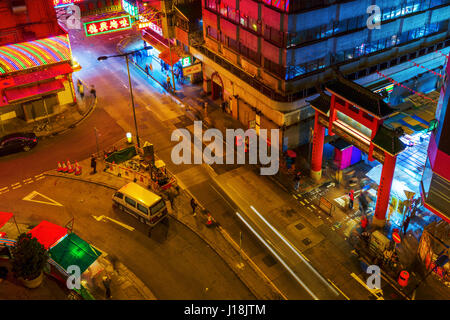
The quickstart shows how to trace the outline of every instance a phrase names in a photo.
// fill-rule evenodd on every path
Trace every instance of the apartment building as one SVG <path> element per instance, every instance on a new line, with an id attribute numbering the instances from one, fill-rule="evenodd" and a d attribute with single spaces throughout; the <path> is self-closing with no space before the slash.
<path id="1" fill-rule="evenodd" d="M 423 68 L 413 67 L 412 62 L 431 70 L 441 71 L 449 50 L 448 26 L 450 15 L 450 0 L 360 0 L 356 1 L 340 0 L 310 0 L 306 1 L 280 0 L 202 0 L 204 44 L 190 48 L 193 55 L 203 62 L 203 89 L 215 99 L 227 101 L 231 115 L 249 128 L 281 129 L 280 144 L 284 149 L 304 144 L 309 140 L 314 112 L 307 101 L 316 97 L 318 86 L 335 77 L 335 67 L 347 78 L 375 90 L 391 84 L 387 78 L 402 82 L 415 77 L 424 72 Z M 372 5 L 378 6 L 379 12 L 367 10 Z"/>

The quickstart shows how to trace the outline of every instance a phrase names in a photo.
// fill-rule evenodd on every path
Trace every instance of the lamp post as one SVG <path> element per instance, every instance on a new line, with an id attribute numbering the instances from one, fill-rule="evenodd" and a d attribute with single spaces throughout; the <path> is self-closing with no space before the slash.
<path id="1" fill-rule="evenodd" d="M 99 61 L 107 60 L 108 58 L 117 57 L 125 57 L 126 61 L 128 75 L 129 85 L 130 94 L 132 105 L 134 121 L 136 136 L 137 141 L 137 145 L 140 149 L 140 142 L 139 138 L 137 122 L 136 117 L 134 100 L 132 88 L 131 78 L 129 69 L 129 65 L 128 56 L 134 54 L 139 51 L 146 49 L 149 49 L 149 47 L 144 47 L 144 48 L 130 52 L 116 55 L 106 56 L 101 56 L 96 59 Z"/>

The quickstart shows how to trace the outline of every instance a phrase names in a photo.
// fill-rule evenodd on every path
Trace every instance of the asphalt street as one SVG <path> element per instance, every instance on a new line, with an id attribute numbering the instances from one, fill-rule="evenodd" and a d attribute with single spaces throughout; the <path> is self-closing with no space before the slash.
<path id="1" fill-rule="evenodd" d="M 151 238 L 147 236 L 148 228 L 133 217 L 112 207 L 112 196 L 113 190 L 88 183 L 53 177 L 46 177 L 39 181 L 0 195 L 0 211 L 14 212 L 17 222 L 36 225 L 43 219 L 63 226 L 74 217 L 74 232 L 99 249 L 119 259 L 145 283 L 158 299 L 256 299 L 248 289 L 221 258 L 199 237 L 183 225 L 171 218 L 168 228 L 161 223 L 153 232 Z M 102 215 L 111 219 L 97 220 Z M 27 195 L 30 200 L 23 200 Z M 35 196 L 29 196 L 34 191 Z"/>

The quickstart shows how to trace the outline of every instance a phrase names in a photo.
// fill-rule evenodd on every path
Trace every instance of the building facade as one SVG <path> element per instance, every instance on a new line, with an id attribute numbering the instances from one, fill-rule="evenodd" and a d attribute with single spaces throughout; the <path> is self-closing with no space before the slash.
<path id="1" fill-rule="evenodd" d="M 450 223 L 450 165 L 450 112 L 448 112 L 448 108 L 450 96 L 450 64 L 447 63 L 446 70 L 446 76 L 444 84 L 441 89 L 440 97 L 436 111 L 436 116 L 435 127 L 431 134 L 428 150 L 428 155 L 421 183 L 421 193 L 424 205 L 428 209 L 446 221 Z"/>
<path id="2" fill-rule="evenodd" d="M 0 120 L 4 121 L 14 118 L 20 118 L 28 122 L 48 117 L 57 112 L 57 106 L 75 103 L 75 96 L 72 79 L 73 65 L 69 39 L 67 34 L 58 24 L 52 2 L 45 0 L 9 0 L 0 2 L 0 14 L 2 18 L 0 24 Z"/>
<path id="3" fill-rule="evenodd" d="M 380 0 L 336 1 L 314 0 L 307 1 L 263 0 L 202 0 L 204 44 L 191 49 L 194 56 L 203 62 L 204 91 L 211 94 L 213 99 L 220 99 L 229 103 L 232 115 L 250 128 L 281 129 L 280 142 L 284 149 L 297 146 L 309 142 L 310 128 L 313 124 L 314 112 L 307 101 L 317 94 L 317 86 L 333 77 L 333 68 L 338 68 L 347 78 L 365 86 L 371 86 L 376 89 L 389 84 L 377 71 L 400 82 L 413 78 L 420 72 L 419 68 L 411 68 L 411 62 L 417 61 L 431 70 L 436 70 L 444 64 L 445 54 L 449 52 L 448 26 L 450 15 L 450 0 Z M 367 10 L 372 5 L 378 6 L 379 14 Z M 381 28 L 376 28 L 378 22 Z"/>

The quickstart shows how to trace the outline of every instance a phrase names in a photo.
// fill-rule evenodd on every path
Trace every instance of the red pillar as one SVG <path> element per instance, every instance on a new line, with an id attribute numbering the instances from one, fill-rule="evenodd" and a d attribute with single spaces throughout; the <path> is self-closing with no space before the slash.
<path id="1" fill-rule="evenodd" d="M 325 128 L 319 124 L 319 113 L 317 110 L 315 113 L 315 120 L 314 131 L 312 151 L 311 162 L 311 177 L 318 181 L 320 180 L 322 172 L 322 168 L 323 148 L 324 140 Z"/>
<path id="2" fill-rule="evenodd" d="M 389 203 L 390 194 L 395 167 L 396 161 L 396 156 L 393 156 L 385 152 L 385 159 L 383 165 L 382 172 L 378 189 L 377 194 L 377 201 L 376 205 L 374 218 L 373 222 L 375 225 L 382 226 L 385 224 L 385 218 Z"/>

